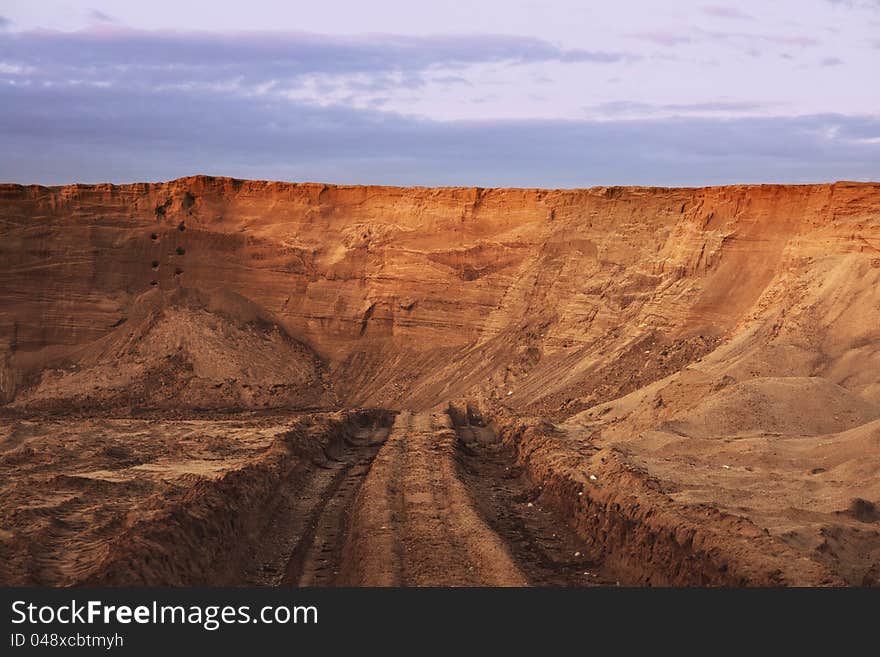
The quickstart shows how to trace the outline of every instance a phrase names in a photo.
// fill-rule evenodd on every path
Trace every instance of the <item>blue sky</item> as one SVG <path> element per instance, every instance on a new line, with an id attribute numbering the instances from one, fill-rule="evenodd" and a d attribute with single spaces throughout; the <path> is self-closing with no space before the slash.
<path id="1" fill-rule="evenodd" d="M 397 0 L 239 3 L 166 1 L 89 3 L 5 0 L 0 6 L 0 181 L 31 183 L 162 180 L 197 173 L 253 178 L 387 184 L 572 187 L 609 184 L 683 185 L 880 179 L 880 0 L 816 0 L 730 3 L 684 0 L 668 3 L 622 0 L 614 2 L 402 2 Z"/>

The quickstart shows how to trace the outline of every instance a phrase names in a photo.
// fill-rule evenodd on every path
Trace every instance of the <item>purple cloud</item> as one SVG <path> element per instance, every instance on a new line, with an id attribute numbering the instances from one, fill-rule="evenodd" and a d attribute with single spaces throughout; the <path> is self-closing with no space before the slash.
<path id="1" fill-rule="evenodd" d="M 703 13 L 718 18 L 740 20 L 754 20 L 754 17 L 746 13 L 735 7 L 718 5 L 711 5 L 703 7 Z"/>
<path id="2" fill-rule="evenodd" d="M 478 63 L 521 63 L 555 61 L 607 64 L 621 61 L 629 57 L 626 53 L 563 48 L 537 38 L 501 35 L 404 36 L 394 35 L 333 36 L 296 32 L 250 32 L 230 33 L 147 31 L 105 26 L 71 33 L 48 31 L 3 34 L 0 38 L 0 60 L 38 68 L 43 76 L 71 79 L 113 81 L 130 84 L 139 79 L 144 85 L 183 83 L 197 80 L 204 83 L 234 79 L 256 84 L 314 73 L 335 74 L 406 72 L 420 72 L 433 67 L 458 67 Z"/>
<path id="3" fill-rule="evenodd" d="M 754 102 L 718 100 L 692 103 L 667 103 L 659 104 L 631 101 L 612 101 L 585 108 L 589 110 L 597 110 L 602 113 L 641 114 L 653 114 L 657 112 L 683 114 L 704 114 L 750 112 L 765 109 L 766 105 Z"/>
<path id="4" fill-rule="evenodd" d="M 836 6 L 841 6 L 849 8 L 876 9 L 880 9 L 880 0 L 825 0 L 828 2 Z"/>
<path id="5" fill-rule="evenodd" d="M 48 182 L 165 179 L 198 172 L 244 177 L 303 179 L 364 183 L 576 186 L 611 183 L 671 185 L 880 177 L 880 121 L 858 113 L 870 111 L 870 98 L 819 98 L 810 80 L 783 85 L 754 84 L 753 66 L 739 76 L 745 53 L 766 54 L 767 77 L 783 75 L 792 67 L 775 60 L 792 52 L 802 61 L 838 66 L 833 49 L 802 50 L 820 43 L 821 28 L 718 22 L 716 32 L 694 26 L 638 23 L 627 50 L 572 48 L 539 38 L 492 34 L 331 36 L 298 32 L 137 31 L 102 20 L 100 25 L 78 32 L 0 30 L 0 137 L 5 157 L 0 158 L 0 180 Z M 590 108 L 601 120 L 448 121 L 420 119 L 395 112 L 422 112 L 436 116 L 574 116 L 583 104 L 616 99 Z M 700 79 L 698 66 L 710 57 L 724 66 L 713 79 Z M 703 6 L 703 15 L 733 20 L 735 10 L 720 4 Z M 782 117 L 791 90 L 804 116 Z M 848 107 L 853 115 L 809 115 L 815 108 Z M 510 64 L 553 64 L 509 71 Z M 637 88 L 647 72 L 656 83 Z M 481 99 L 495 99 L 478 109 L 470 106 Z M 749 93 L 770 103 L 749 102 Z M 817 79 L 834 73 L 814 69 Z M 577 33 L 580 43 L 589 44 L 588 35 Z M 553 105 L 560 97 L 572 107 Z M 549 85 L 536 87 L 540 74 Z M 870 30 L 861 42 L 876 38 Z"/>
<path id="6" fill-rule="evenodd" d="M 747 44 L 765 43 L 797 47 L 806 47 L 818 45 L 820 41 L 815 37 L 804 34 L 778 34 L 756 33 L 740 31 L 722 31 L 683 27 L 676 29 L 672 28 L 638 32 L 628 35 L 632 38 L 666 47 L 673 47 L 686 44 L 705 42 L 716 43 Z"/>
<path id="7" fill-rule="evenodd" d="M 540 120 L 526 121 L 429 121 L 392 113 L 335 106 L 323 107 L 268 98 L 257 102 L 230 94 L 90 87 L 0 87 L 0 136 L 6 157 L 0 159 L 0 180 L 57 184 L 78 181 L 126 181 L 167 179 L 200 172 L 241 177 L 355 183 L 451 185 L 573 187 L 606 184 L 693 185 L 745 182 L 798 182 L 880 178 L 880 119 L 864 116 L 823 115 L 763 118 L 687 118 L 587 121 Z"/>
<path id="8" fill-rule="evenodd" d="M 633 38 L 644 41 L 667 47 L 672 47 L 683 44 L 689 43 L 693 40 L 691 36 L 684 35 L 681 31 L 675 30 L 653 30 L 635 33 L 630 35 Z"/>
<path id="9" fill-rule="evenodd" d="M 812 36 L 804 34 L 774 34 L 724 31 L 707 31 L 700 34 L 715 42 L 725 42 L 737 44 L 769 44 L 803 48 L 816 46 L 820 44 L 820 40 Z"/>
<path id="10" fill-rule="evenodd" d="M 89 13 L 89 18 L 92 22 L 101 23 L 117 23 L 117 20 L 112 16 L 102 11 L 96 9 L 92 9 Z"/>

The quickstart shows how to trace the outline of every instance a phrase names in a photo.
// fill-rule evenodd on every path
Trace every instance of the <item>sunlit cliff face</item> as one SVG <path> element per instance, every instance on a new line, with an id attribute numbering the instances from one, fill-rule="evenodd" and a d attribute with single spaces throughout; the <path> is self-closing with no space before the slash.
<path id="1" fill-rule="evenodd" d="M 824 377 L 876 402 L 880 391 L 869 373 L 878 363 L 869 318 L 876 290 L 879 186 L 870 184 L 729 187 L 696 189 L 608 188 L 562 191 L 523 189 L 339 187 L 195 177 L 160 184 L 76 186 L 57 188 L 3 186 L 0 210 L 4 225 L 0 330 L 5 351 L 4 396 L 14 404 L 133 403 L 119 392 L 133 386 L 147 406 L 160 389 L 147 381 L 171 371 L 190 404 L 259 406 L 365 404 L 423 407 L 473 393 L 563 415 L 644 386 L 711 354 L 719 371 Z"/>
<path id="2" fill-rule="evenodd" d="M 875 529 L 880 480 L 880 184 L 705 188 L 598 188 L 577 190 L 349 187 L 195 177 L 158 184 L 45 187 L 0 186 L 0 461 L 4 522 L 15 530 L 0 541 L 0 581 L 28 583 L 314 583 L 334 572 L 344 584 L 582 582 L 585 554 L 601 566 L 597 580 L 641 584 L 877 584 L 880 553 Z M 573 532 L 537 561 L 532 547 L 560 535 L 560 526 Z M 296 522 L 320 515 L 313 537 Z M 206 535 L 215 546 L 237 545 L 231 553 L 205 551 Z M 285 538 L 265 539 L 264 527 Z M 396 563 L 388 555 L 417 555 Z"/>

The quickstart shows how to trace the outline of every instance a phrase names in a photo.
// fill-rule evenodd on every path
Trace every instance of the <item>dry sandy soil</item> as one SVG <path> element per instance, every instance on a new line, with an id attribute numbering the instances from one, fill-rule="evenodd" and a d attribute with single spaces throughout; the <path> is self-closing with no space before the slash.
<path id="1" fill-rule="evenodd" d="M 193 177 L 162 184 L 0 187 L 0 584 L 71 586 L 84 584 L 419 585 L 880 585 L 880 184 L 847 183 L 807 186 L 742 186 L 698 189 L 602 188 L 575 190 L 345 187 Z"/>

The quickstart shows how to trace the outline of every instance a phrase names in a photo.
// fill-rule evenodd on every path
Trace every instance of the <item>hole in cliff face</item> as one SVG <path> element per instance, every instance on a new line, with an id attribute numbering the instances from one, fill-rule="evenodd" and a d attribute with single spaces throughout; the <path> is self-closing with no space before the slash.
<path id="1" fill-rule="evenodd" d="M 851 503 L 847 513 L 857 520 L 864 523 L 871 523 L 880 520 L 880 512 L 874 503 L 868 500 L 860 498 L 854 498 Z"/>
<path id="2" fill-rule="evenodd" d="M 183 272 L 182 268 L 176 266 L 174 274 L 178 276 L 182 274 Z"/>
<path id="3" fill-rule="evenodd" d="M 185 254 L 185 249 L 182 247 L 177 247 L 176 250 L 177 255 L 181 256 Z"/>
<path id="4" fill-rule="evenodd" d="M 178 224 L 178 229 L 180 232 L 184 232 L 186 229 L 185 223 L 184 222 L 180 222 L 179 226 Z"/>
<path id="5" fill-rule="evenodd" d="M 151 280 L 150 283 L 151 286 L 155 286 L 158 285 L 158 281 L 156 280 Z"/>
<path id="6" fill-rule="evenodd" d="M 363 314 L 361 324 L 360 331 L 360 335 L 364 335 L 367 330 L 369 322 L 374 313 L 376 304 L 372 302 Z"/>
<path id="7" fill-rule="evenodd" d="M 186 192 L 181 205 L 184 210 L 188 210 L 192 208 L 195 203 L 195 196 L 190 193 L 191 192 Z"/>
<path id="8" fill-rule="evenodd" d="M 154 270 L 158 269 L 159 265 L 159 261 L 158 260 L 154 260 L 151 262 L 151 266 Z"/>
<path id="9" fill-rule="evenodd" d="M 154 241 L 158 240 L 158 234 L 154 232 L 150 234 L 150 239 Z"/>

